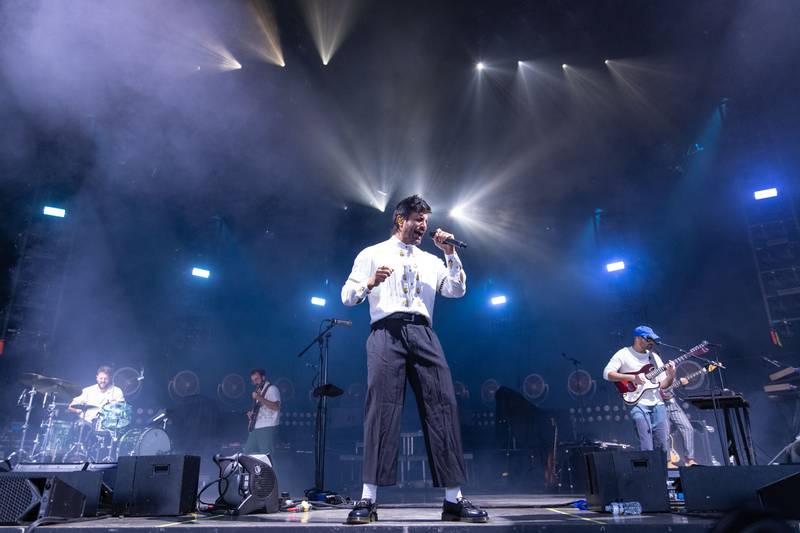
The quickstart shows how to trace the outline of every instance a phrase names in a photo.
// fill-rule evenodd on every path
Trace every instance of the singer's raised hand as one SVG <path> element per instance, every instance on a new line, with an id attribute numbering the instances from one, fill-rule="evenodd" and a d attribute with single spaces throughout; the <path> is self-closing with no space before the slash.
<path id="1" fill-rule="evenodd" d="M 448 255 L 452 255 L 454 252 L 454 246 L 450 244 L 446 244 L 445 241 L 448 239 L 453 239 L 454 235 L 437 228 L 433 236 L 434 243 L 438 248 L 442 250 Z"/>

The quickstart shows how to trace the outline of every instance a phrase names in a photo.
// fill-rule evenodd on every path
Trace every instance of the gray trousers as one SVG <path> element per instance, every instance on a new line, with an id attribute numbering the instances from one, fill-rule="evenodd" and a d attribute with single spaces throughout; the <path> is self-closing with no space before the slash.
<path id="1" fill-rule="evenodd" d="M 368 380 L 365 407 L 363 482 L 383 486 L 396 484 L 402 412 L 407 382 L 411 385 L 418 406 L 432 478 L 433 486 L 458 487 L 465 482 L 465 470 L 457 407 L 450 370 L 436 333 L 426 325 L 409 323 L 398 320 L 388 320 L 374 324 L 366 344 L 367 352 Z"/>
<path id="2" fill-rule="evenodd" d="M 274 452 L 274 444 L 278 428 L 278 426 L 273 426 L 255 429 L 249 434 L 243 450 L 244 454 L 268 454 Z"/>
<path id="3" fill-rule="evenodd" d="M 677 429 L 681 436 L 687 460 L 688 459 L 694 459 L 694 431 L 692 426 L 685 413 L 678 403 L 678 401 L 666 401 L 667 410 L 669 415 L 670 423 Z"/>

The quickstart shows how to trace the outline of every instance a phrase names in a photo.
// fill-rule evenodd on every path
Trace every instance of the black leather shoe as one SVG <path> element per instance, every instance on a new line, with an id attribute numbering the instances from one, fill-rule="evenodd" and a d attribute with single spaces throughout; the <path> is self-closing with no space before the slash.
<path id="1" fill-rule="evenodd" d="M 378 520 L 377 509 L 377 504 L 370 499 L 362 499 L 355 502 L 353 508 L 348 515 L 346 522 L 348 524 L 367 524 Z"/>
<path id="2" fill-rule="evenodd" d="M 468 499 L 462 498 L 456 504 L 445 500 L 443 504 L 442 521 L 456 521 L 478 523 L 483 523 L 488 522 L 489 517 L 487 512 L 474 505 Z"/>

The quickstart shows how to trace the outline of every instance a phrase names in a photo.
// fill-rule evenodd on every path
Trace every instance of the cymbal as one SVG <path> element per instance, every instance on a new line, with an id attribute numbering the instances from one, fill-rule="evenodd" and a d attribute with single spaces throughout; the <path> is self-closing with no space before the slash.
<path id="1" fill-rule="evenodd" d="M 22 374 L 19 382 L 27 386 L 34 386 L 38 387 L 41 382 L 46 382 L 52 378 L 36 373 L 30 372 Z"/>
<path id="2" fill-rule="evenodd" d="M 100 407 L 94 405 L 82 403 L 81 404 L 77 404 L 71 405 L 72 408 L 84 411 L 91 409 L 96 409 Z"/>
<path id="3" fill-rule="evenodd" d="M 63 394 L 71 397 L 75 397 L 80 395 L 82 391 L 82 388 L 72 382 L 58 378 L 48 378 L 48 381 L 41 384 L 37 387 L 39 391 L 47 393 Z"/>

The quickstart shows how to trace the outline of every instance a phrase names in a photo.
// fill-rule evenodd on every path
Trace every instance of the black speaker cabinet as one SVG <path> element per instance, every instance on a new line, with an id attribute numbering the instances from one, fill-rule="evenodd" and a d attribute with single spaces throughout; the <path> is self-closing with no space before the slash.
<path id="1" fill-rule="evenodd" d="M 760 508 L 757 490 L 799 472 L 800 469 L 800 465 L 753 465 L 731 466 L 697 466 L 680 468 L 680 490 L 684 492 L 685 507 L 686 511 L 727 511 L 745 507 Z M 768 490 L 771 495 L 773 490 Z"/>
<path id="2" fill-rule="evenodd" d="M 125 456 L 119 458 L 116 480 L 113 496 L 112 511 L 114 515 L 137 516 L 175 516 L 189 513 L 195 510 L 199 479 L 200 457 L 185 455 L 161 455 L 159 456 Z"/>
<path id="3" fill-rule="evenodd" d="M 759 488 L 757 492 L 759 500 L 763 509 L 780 515 L 786 518 L 795 519 L 800 519 L 800 507 L 797 503 L 797 498 L 800 493 L 800 471 Z"/>
<path id="4" fill-rule="evenodd" d="M 18 475 L 11 472 L 0 474 L 0 524 L 16 524 L 53 516 L 65 518 L 75 518 L 83 516 L 84 512 L 85 498 L 84 494 L 60 479 L 53 477 L 42 477 Z"/>
<path id="5" fill-rule="evenodd" d="M 84 510 L 84 516 L 95 516 L 99 509 L 111 509 L 111 489 L 116 472 L 117 463 L 19 463 L 13 471 L 15 475 L 23 476 L 54 477 L 60 479 L 79 491 L 87 498 Z"/>
<path id="6" fill-rule="evenodd" d="M 667 474 L 666 459 L 662 451 L 621 451 L 619 452 L 596 452 L 585 455 L 587 474 L 587 501 L 590 509 L 601 511 L 611 502 L 637 501 L 641 504 L 643 512 L 669 512 L 669 503 L 667 489 Z"/>

